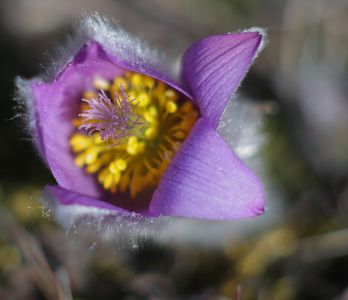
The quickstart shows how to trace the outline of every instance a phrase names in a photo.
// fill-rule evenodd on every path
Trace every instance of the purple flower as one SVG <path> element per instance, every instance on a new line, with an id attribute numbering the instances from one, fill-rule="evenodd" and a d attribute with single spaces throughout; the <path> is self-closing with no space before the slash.
<path id="1" fill-rule="evenodd" d="M 255 29 L 238 33 L 209 37 L 195 43 L 184 52 L 178 73 L 171 72 L 165 58 L 142 42 L 128 35 L 111 22 L 97 15 L 92 17 L 85 17 L 74 40 L 61 51 L 62 58 L 55 62 L 48 74 L 29 80 L 17 79 L 19 94 L 26 106 L 26 119 L 36 147 L 51 170 L 59 185 L 46 187 L 56 205 L 64 208 L 91 207 L 95 212 L 110 211 L 126 216 L 130 215 L 142 217 L 175 216 L 208 219 L 236 219 L 256 216 L 264 212 L 264 192 L 259 179 L 234 153 L 216 130 L 223 112 L 259 50 L 263 37 L 262 33 Z"/>

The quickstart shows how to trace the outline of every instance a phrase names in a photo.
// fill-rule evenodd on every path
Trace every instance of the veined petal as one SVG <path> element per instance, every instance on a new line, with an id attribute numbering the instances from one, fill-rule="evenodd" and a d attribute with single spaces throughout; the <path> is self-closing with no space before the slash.
<path id="1" fill-rule="evenodd" d="M 197 121 L 190 134 L 177 153 L 164 173 L 161 181 L 153 196 L 150 206 L 150 212 L 154 214 L 211 219 L 236 219 L 256 216 L 264 212 L 265 198 L 261 183 L 255 174 L 236 156 L 223 139 L 214 129 L 206 118 L 202 118 Z"/>
<path id="2" fill-rule="evenodd" d="M 192 94 L 200 109 L 202 116 L 207 118 L 215 130 L 217 128 L 220 117 L 227 104 L 245 75 L 252 61 L 260 46 L 262 39 L 262 34 L 257 31 L 234 34 L 229 34 L 209 37 L 195 43 L 185 52 L 183 59 L 183 76 L 190 86 Z"/>

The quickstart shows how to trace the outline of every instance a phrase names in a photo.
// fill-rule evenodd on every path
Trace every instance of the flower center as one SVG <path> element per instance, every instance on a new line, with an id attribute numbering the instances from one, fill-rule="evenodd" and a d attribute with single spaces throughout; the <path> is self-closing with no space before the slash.
<path id="1" fill-rule="evenodd" d="M 102 78 L 95 78 L 93 82 L 94 89 L 84 93 L 78 118 L 73 121 L 77 129 L 71 138 L 70 143 L 73 151 L 76 155 L 75 160 L 76 165 L 84 168 L 87 173 L 96 174 L 99 182 L 104 188 L 112 193 L 129 191 L 132 198 L 144 189 L 157 186 L 164 171 L 197 120 L 199 113 L 193 102 L 179 94 L 164 83 L 148 76 L 137 73 L 126 72 L 124 76 L 117 77 L 111 82 Z"/>

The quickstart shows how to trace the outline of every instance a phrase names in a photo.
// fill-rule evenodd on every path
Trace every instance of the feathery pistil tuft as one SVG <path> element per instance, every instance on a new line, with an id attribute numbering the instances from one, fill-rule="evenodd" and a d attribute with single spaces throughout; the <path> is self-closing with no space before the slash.
<path id="1" fill-rule="evenodd" d="M 79 128 L 89 130 L 89 137 L 95 131 L 100 131 L 100 137 L 102 141 L 106 141 L 113 140 L 114 144 L 108 147 L 116 146 L 125 140 L 123 139 L 132 135 L 138 135 L 143 132 L 146 122 L 141 122 L 142 115 L 138 115 L 135 113 L 135 109 L 139 102 L 131 106 L 135 100 L 135 98 L 129 101 L 130 95 L 126 95 L 121 81 L 120 86 L 120 90 L 121 98 L 115 90 L 115 100 L 111 101 L 102 88 L 96 98 L 90 97 L 87 99 L 83 98 L 82 100 L 88 103 L 89 108 L 83 111 L 83 113 L 78 115 L 83 118 L 82 124 Z"/>

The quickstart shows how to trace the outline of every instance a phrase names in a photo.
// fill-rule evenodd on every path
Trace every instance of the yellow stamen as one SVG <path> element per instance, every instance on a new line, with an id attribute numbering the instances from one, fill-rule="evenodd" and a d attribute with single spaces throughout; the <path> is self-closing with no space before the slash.
<path id="1" fill-rule="evenodd" d="M 100 169 L 102 165 L 100 161 L 97 161 L 93 164 L 87 165 L 85 169 L 87 173 L 92 174 L 96 172 Z"/>
<path id="2" fill-rule="evenodd" d="M 116 173 L 122 171 L 124 171 L 126 169 L 127 165 L 125 161 L 121 159 L 117 159 L 109 164 L 109 171 L 112 173 Z"/>
<path id="3" fill-rule="evenodd" d="M 110 188 L 114 182 L 114 175 L 112 173 L 108 173 L 104 178 L 103 181 L 103 185 L 105 189 L 110 189 Z"/>
<path id="4" fill-rule="evenodd" d="M 88 100 L 89 99 L 95 98 L 94 99 L 97 97 L 97 93 L 94 91 L 88 91 L 83 94 L 83 98 Z"/>
<path id="5" fill-rule="evenodd" d="M 93 86 L 98 90 L 102 89 L 105 90 L 109 90 L 110 86 L 110 85 L 109 81 L 105 79 L 100 77 L 96 77 L 93 81 Z"/>
<path id="6" fill-rule="evenodd" d="M 134 73 L 132 76 L 131 83 L 133 87 L 137 88 L 141 87 L 142 83 L 143 85 L 142 75 L 138 73 Z"/>
<path id="7" fill-rule="evenodd" d="M 121 84 L 122 84 L 125 90 L 128 90 L 129 88 L 129 87 L 128 83 L 126 79 L 121 77 L 118 77 L 114 79 L 113 84 L 117 89 L 119 89 Z"/>
<path id="8" fill-rule="evenodd" d="M 177 104 L 173 101 L 168 101 L 166 104 L 166 110 L 170 113 L 175 113 L 177 110 Z"/>
<path id="9" fill-rule="evenodd" d="M 117 168 L 121 171 L 124 171 L 127 167 L 127 162 L 126 164 L 125 160 L 121 159 L 117 159 L 119 160 L 116 160 L 116 164 Z"/>
<path id="10" fill-rule="evenodd" d="M 177 95 L 173 90 L 169 89 L 165 91 L 164 95 L 169 99 L 176 99 Z"/>
<path id="11" fill-rule="evenodd" d="M 132 136 L 130 137 L 129 137 L 127 145 L 127 153 L 131 155 L 135 155 L 138 154 L 139 150 L 139 145 L 137 137 L 133 136 Z"/>
<path id="12" fill-rule="evenodd" d="M 155 138 L 156 136 L 157 138 L 157 131 L 155 127 L 150 127 L 145 130 L 145 135 L 147 139 L 151 140 Z"/>
<path id="13" fill-rule="evenodd" d="M 98 157 L 98 153 L 94 151 L 93 152 L 93 147 L 92 150 L 92 151 L 88 153 L 85 160 L 86 164 L 91 164 L 95 162 L 96 162 L 96 161 Z"/>
<path id="14" fill-rule="evenodd" d="M 72 146 L 74 152 L 79 152 L 85 149 L 91 144 L 91 140 L 88 137 L 88 136 L 80 134 L 76 134 L 71 138 L 70 143 L 71 147 Z"/>
<path id="15" fill-rule="evenodd" d="M 84 166 L 85 162 L 85 160 L 86 156 L 84 152 L 82 153 L 77 156 L 76 156 L 74 161 L 77 166 L 82 167 Z"/>
<path id="16" fill-rule="evenodd" d="M 147 106 L 149 103 L 149 96 L 145 93 L 141 93 L 136 97 L 136 101 L 134 102 L 139 102 L 139 106 L 143 107 L 147 107 Z"/>

